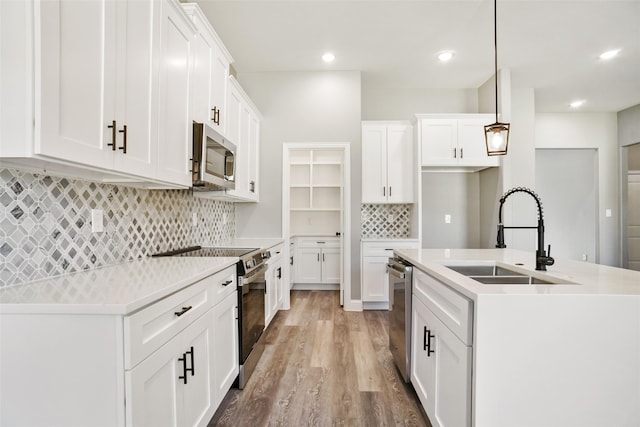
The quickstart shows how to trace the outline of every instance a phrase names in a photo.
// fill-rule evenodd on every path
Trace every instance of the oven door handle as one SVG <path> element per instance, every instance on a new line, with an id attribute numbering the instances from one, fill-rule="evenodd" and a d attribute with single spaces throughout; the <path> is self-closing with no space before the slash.
<path id="1" fill-rule="evenodd" d="M 406 276 L 404 272 L 399 272 L 401 271 L 396 270 L 392 264 L 387 264 L 387 266 L 386 271 L 391 275 L 400 279 L 405 279 Z"/>
<path id="2" fill-rule="evenodd" d="M 253 270 L 251 275 L 247 277 L 242 277 L 242 278 L 241 282 L 240 280 L 241 286 L 246 285 L 247 285 L 256 281 L 261 278 L 265 278 L 263 272 L 267 267 L 266 263 L 262 265 Z"/>

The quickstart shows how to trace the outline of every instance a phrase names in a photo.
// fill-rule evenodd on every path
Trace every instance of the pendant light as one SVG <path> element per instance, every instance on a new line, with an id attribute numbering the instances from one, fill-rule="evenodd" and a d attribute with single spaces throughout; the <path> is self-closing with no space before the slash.
<path id="1" fill-rule="evenodd" d="M 506 155 L 508 146 L 510 123 L 498 123 L 498 86 L 497 63 L 497 0 L 494 0 L 494 63 L 495 97 L 495 111 L 496 121 L 492 124 L 484 126 L 487 156 Z"/>

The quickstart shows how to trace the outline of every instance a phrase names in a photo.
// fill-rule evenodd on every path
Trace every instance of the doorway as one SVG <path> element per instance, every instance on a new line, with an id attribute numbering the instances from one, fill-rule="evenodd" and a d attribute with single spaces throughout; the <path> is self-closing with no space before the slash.
<path id="1" fill-rule="evenodd" d="M 551 256 L 562 258 L 599 263 L 598 226 L 598 188 L 597 149 L 536 149 L 536 190 L 542 199 L 545 224 L 545 243 L 551 244 Z"/>
<path id="2" fill-rule="evenodd" d="M 344 266 L 350 266 L 351 261 L 350 200 L 350 143 L 284 143 L 283 149 L 282 230 L 290 266 L 285 279 L 290 291 L 296 282 L 296 288 L 305 289 L 340 289 L 340 304 L 346 307 L 350 305 L 351 297 L 351 286 L 350 271 Z"/>
<path id="3" fill-rule="evenodd" d="M 630 269 L 640 271 L 640 142 L 626 147 L 622 147 L 622 154 L 621 158 L 623 162 L 622 173 L 622 195 L 621 199 L 622 207 L 622 219 L 621 223 L 622 227 L 622 267 Z"/>

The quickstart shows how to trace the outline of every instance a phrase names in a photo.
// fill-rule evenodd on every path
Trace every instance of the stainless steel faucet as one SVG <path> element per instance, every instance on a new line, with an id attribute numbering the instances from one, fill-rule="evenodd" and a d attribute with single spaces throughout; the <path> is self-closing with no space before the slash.
<path id="1" fill-rule="evenodd" d="M 499 213 L 499 218 L 496 248 L 506 248 L 504 241 L 504 229 L 537 229 L 536 270 L 542 271 L 546 271 L 546 266 L 550 266 L 554 264 L 555 260 L 550 255 L 550 244 L 548 247 L 548 252 L 545 253 L 544 246 L 544 227 L 542 203 L 538 195 L 530 189 L 523 187 L 516 187 L 507 191 L 500 200 Z M 502 220 L 502 211 L 504 203 L 508 197 L 517 192 L 522 192 L 528 194 L 534 198 L 537 204 L 538 216 L 538 222 L 537 226 L 504 226 Z"/>

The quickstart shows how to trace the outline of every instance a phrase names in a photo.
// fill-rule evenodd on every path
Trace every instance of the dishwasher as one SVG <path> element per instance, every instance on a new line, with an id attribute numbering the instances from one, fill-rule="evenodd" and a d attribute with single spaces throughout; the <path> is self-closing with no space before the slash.
<path id="1" fill-rule="evenodd" d="M 412 274 L 413 266 L 397 256 L 389 259 L 386 270 L 388 275 L 389 283 L 389 346 L 395 362 L 405 382 L 410 382 L 411 327 L 412 293 Z"/>

